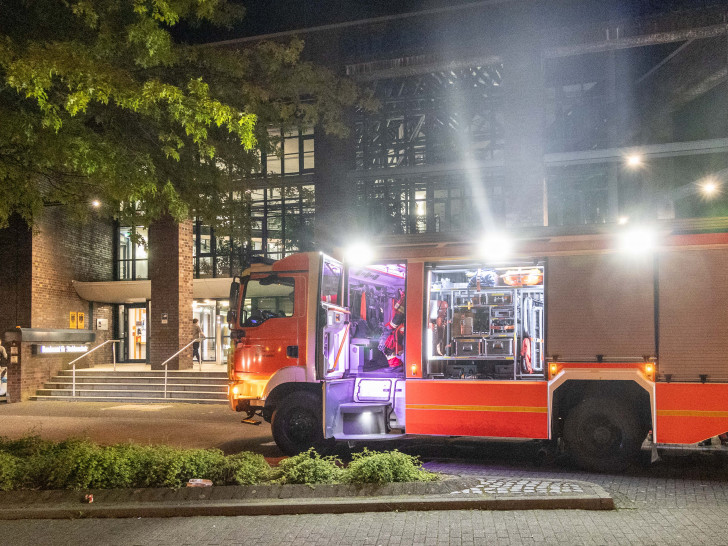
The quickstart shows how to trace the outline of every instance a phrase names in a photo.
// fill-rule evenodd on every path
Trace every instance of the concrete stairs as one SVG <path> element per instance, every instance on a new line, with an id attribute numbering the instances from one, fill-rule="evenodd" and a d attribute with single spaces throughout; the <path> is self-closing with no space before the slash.
<path id="1" fill-rule="evenodd" d="M 164 397 L 164 371 L 126 371 L 121 368 L 117 371 L 85 369 L 76 371 L 76 396 L 72 397 L 72 370 L 66 370 L 61 372 L 38 390 L 31 400 L 46 401 L 85 401 L 136 403 L 142 404 L 155 403 L 178 403 L 221 404 L 227 403 L 227 394 L 228 378 L 226 372 L 198 371 L 169 371 L 167 382 L 167 398 Z"/>

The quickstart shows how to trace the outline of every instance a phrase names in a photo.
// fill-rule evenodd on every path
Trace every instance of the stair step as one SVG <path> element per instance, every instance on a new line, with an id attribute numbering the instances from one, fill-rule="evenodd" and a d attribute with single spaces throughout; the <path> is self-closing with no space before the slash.
<path id="1" fill-rule="evenodd" d="M 176 403 L 207 404 L 228 404 L 227 399 L 223 400 L 211 399 L 197 399 L 191 398 L 187 399 L 139 398 L 132 399 L 125 397 L 82 397 L 60 396 L 53 396 L 35 395 L 29 398 L 35 401 L 83 402 L 107 402 L 130 403 L 140 404 L 147 403 Z"/>
<path id="2" fill-rule="evenodd" d="M 140 377 L 116 375 L 112 376 L 81 376 L 77 375 L 75 379 L 77 384 L 82 383 L 123 383 L 146 384 L 161 384 L 165 381 L 163 376 L 157 377 Z M 173 382 L 176 384 L 198 384 L 202 382 L 206 384 L 212 384 L 227 385 L 229 381 L 227 377 L 221 378 L 207 378 L 203 377 L 197 378 L 192 378 L 168 376 L 168 383 Z M 50 380 L 54 382 L 72 382 L 72 375 L 56 375 Z"/>
<path id="3" fill-rule="evenodd" d="M 93 390 L 93 389 L 108 390 L 140 390 L 153 391 L 164 390 L 164 383 L 89 383 L 76 381 L 76 389 Z M 197 391 L 197 390 L 221 392 L 227 392 L 227 383 L 217 384 L 204 384 L 199 383 L 191 384 L 167 383 L 167 390 L 184 391 Z M 42 388 L 56 390 L 73 388 L 73 383 L 69 381 L 49 381 Z"/>
<path id="4" fill-rule="evenodd" d="M 164 390 L 154 391 L 134 391 L 128 390 L 124 391 L 112 390 L 86 390 L 76 388 L 76 397 L 114 397 L 137 398 L 141 397 L 158 398 L 164 398 Z M 167 389 L 167 398 L 189 398 L 212 399 L 227 400 L 227 393 L 204 391 L 172 391 Z M 40 396 L 71 396 L 73 391 L 70 389 L 38 389 L 36 394 Z"/>
<path id="5" fill-rule="evenodd" d="M 164 370 L 136 371 L 130 371 L 119 369 L 117 371 L 109 370 L 100 370 L 76 369 L 76 377 L 88 377 L 122 375 L 129 377 L 164 377 L 165 373 Z M 185 370 L 167 370 L 168 376 L 195 378 L 203 378 L 207 377 L 214 378 L 227 378 L 227 372 L 204 372 Z M 73 371 L 69 369 L 58 372 L 58 375 L 65 376 L 73 376 Z"/>

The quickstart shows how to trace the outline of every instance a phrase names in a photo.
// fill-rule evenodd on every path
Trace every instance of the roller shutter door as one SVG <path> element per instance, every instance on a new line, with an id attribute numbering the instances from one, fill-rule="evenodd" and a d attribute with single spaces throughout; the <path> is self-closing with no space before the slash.
<path id="1" fill-rule="evenodd" d="M 661 378 L 670 373 L 673 381 L 699 381 L 699 374 L 707 374 L 709 381 L 728 380 L 728 250 L 717 249 L 688 250 L 664 253 L 660 256 L 659 267 L 659 373 Z"/>
<path id="2" fill-rule="evenodd" d="M 628 257 L 620 254 L 554 256 L 548 259 L 546 273 L 547 355 L 557 355 L 560 361 L 594 361 L 598 354 L 608 359 L 640 358 L 646 355 L 655 355 L 654 310 L 654 262 L 651 257 L 642 258 Z"/>

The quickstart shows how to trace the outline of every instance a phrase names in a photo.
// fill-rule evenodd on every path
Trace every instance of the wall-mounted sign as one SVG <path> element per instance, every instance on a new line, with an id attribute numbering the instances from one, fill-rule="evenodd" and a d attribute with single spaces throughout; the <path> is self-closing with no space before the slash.
<path id="1" fill-rule="evenodd" d="M 168 324 L 168 313 L 161 313 L 161 324 L 165 325 Z"/>
<path id="2" fill-rule="evenodd" d="M 96 321 L 96 330 L 103 331 L 108 331 L 109 327 L 109 324 L 108 319 L 104 318 L 97 318 Z"/>
<path id="3" fill-rule="evenodd" d="M 72 329 L 76 329 L 77 327 L 77 313 L 75 312 L 70 312 L 69 319 L 69 328 Z"/>
<path id="4" fill-rule="evenodd" d="M 71 353 L 84 353 L 89 351 L 89 347 L 85 345 L 32 345 L 32 351 L 36 354 L 48 354 Z"/>
<path id="5" fill-rule="evenodd" d="M 77 328 L 80 329 L 85 329 L 85 314 L 82 312 L 78 312 L 77 315 Z"/>

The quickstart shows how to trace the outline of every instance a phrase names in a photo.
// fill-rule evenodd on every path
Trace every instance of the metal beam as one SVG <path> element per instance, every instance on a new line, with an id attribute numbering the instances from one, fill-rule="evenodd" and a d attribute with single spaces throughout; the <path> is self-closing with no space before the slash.
<path id="1" fill-rule="evenodd" d="M 699 28 L 689 28 L 675 31 L 661 32 L 619 38 L 619 32 L 615 38 L 611 38 L 609 31 L 605 28 L 606 39 L 592 42 L 569 45 L 564 45 L 549 47 L 545 49 L 543 54 L 545 58 L 555 58 L 638 47 L 717 37 L 725 35 L 728 31 L 728 24 L 718 24 Z"/>

